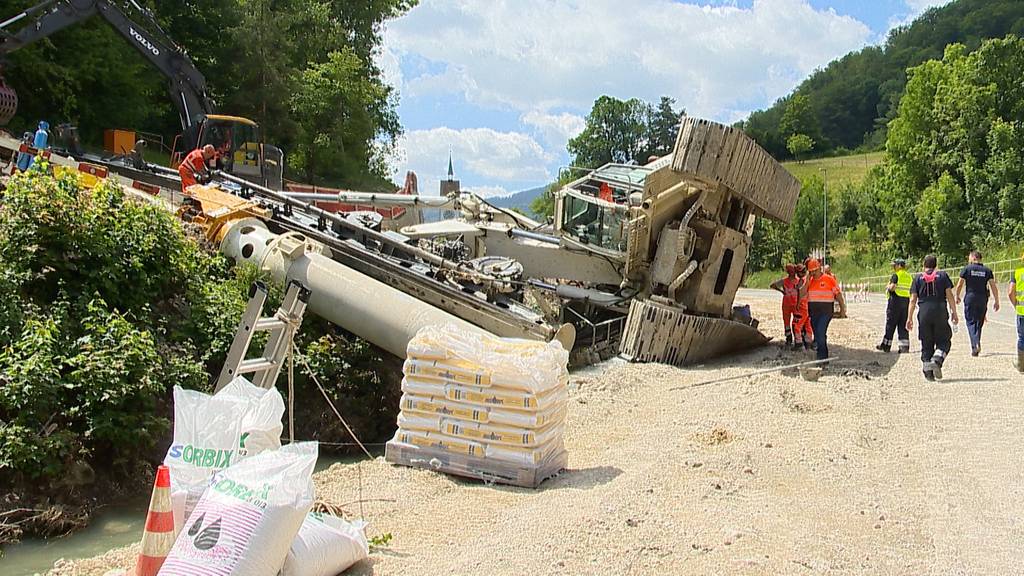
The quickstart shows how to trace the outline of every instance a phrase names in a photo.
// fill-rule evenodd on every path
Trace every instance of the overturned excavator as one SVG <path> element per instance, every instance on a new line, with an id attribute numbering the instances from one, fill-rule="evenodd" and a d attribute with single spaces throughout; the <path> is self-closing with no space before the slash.
<path id="1" fill-rule="evenodd" d="M 406 344 L 419 328 L 432 323 L 447 322 L 501 336 L 559 341 L 572 350 L 575 363 L 589 363 L 617 353 L 632 361 L 686 364 L 762 344 L 767 340 L 746 308 L 734 306 L 734 297 L 743 280 L 757 217 L 791 220 L 800 191 L 799 182 L 740 130 L 710 121 L 685 118 L 672 154 L 643 166 L 610 164 L 588 173 L 556 192 L 554 222 L 547 226 L 493 206 L 468 193 L 434 197 L 343 192 L 325 198 L 316 194 L 274 191 L 226 174 L 216 185 L 193 187 L 181 217 L 204 226 L 209 239 L 236 261 L 254 263 L 279 281 L 298 280 L 311 289 L 310 310 L 396 355 L 404 356 Z M 388 231 L 376 212 L 332 213 L 316 207 L 323 201 L 351 202 L 366 206 L 449 210 L 452 218 Z"/>

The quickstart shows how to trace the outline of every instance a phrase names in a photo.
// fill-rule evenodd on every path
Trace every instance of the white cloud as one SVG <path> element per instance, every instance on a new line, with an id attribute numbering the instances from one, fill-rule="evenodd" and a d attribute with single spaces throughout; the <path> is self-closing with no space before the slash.
<path id="1" fill-rule="evenodd" d="M 813 70 L 871 40 L 871 32 L 863 23 L 830 10 L 816 10 L 805 0 L 755 0 L 751 8 L 689 4 L 666 0 L 635 0 L 626 7 L 618 0 L 507 0 L 501 1 L 427 0 L 390 26 L 385 35 L 387 48 L 399 57 L 412 54 L 433 64 L 437 72 L 404 79 L 408 90 L 417 93 L 456 93 L 476 106 L 539 114 L 558 108 L 586 112 L 597 96 L 638 97 L 654 102 L 661 95 L 673 96 L 691 114 L 725 120 L 786 93 Z M 535 125 L 545 139 L 553 135 L 546 127 Z"/>
<path id="2" fill-rule="evenodd" d="M 387 46 L 384 46 L 375 52 L 373 56 L 376 64 L 381 69 L 385 83 L 393 87 L 397 90 L 401 91 L 403 87 L 403 79 L 398 56 Z"/>
<path id="3" fill-rule="evenodd" d="M 463 188 L 481 192 L 486 195 L 504 195 L 509 193 L 509 188 L 532 182 L 549 180 L 551 176 L 548 166 L 557 159 L 530 136 L 519 132 L 501 132 L 488 128 L 473 128 L 457 130 L 445 126 L 426 130 L 412 130 L 403 135 L 398 142 L 400 152 L 396 168 L 398 175 L 404 175 L 406 170 L 414 170 L 418 175 L 421 193 L 431 195 L 438 194 L 440 180 L 446 176 L 448 154 L 451 150 L 457 179 L 461 180 Z"/>
<path id="4" fill-rule="evenodd" d="M 550 114 L 534 110 L 523 115 L 520 120 L 525 124 L 533 127 L 547 145 L 553 148 L 564 146 L 567 141 L 582 132 L 585 127 L 585 119 L 581 116 L 569 113 Z"/>
<path id="5" fill-rule="evenodd" d="M 489 198 L 509 196 L 514 193 L 501 186 L 481 186 L 469 187 L 463 186 L 463 189 L 470 191 L 483 198 Z"/>

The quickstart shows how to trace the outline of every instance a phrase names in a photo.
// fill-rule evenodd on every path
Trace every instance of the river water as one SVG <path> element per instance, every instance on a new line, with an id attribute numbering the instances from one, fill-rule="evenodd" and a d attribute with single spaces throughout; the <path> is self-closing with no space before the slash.
<path id="1" fill-rule="evenodd" d="M 0 573 L 4 576 L 31 576 L 44 573 L 60 558 L 71 559 L 91 557 L 138 541 L 142 534 L 150 496 L 141 496 L 123 503 L 106 507 L 96 513 L 87 527 L 63 538 L 47 539 L 28 539 L 14 545 L 5 547 L 0 562 Z M 322 470 L 336 463 L 351 463 L 360 459 L 352 456 L 336 456 L 327 454 L 319 457 L 316 470 Z"/>

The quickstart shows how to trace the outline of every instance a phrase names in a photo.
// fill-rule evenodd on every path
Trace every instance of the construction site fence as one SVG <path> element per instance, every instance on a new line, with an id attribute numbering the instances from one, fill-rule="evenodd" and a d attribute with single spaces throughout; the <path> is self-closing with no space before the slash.
<path id="1" fill-rule="evenodd" d="M 844 292 L 851 293 L 865 292 L 872 293 L 881 293 L 885 291 L 891 277 L 891 273 L 886 275 L 863 277 L 850 282 L 839 281 L 841 288 Z M 1019 258 L 983 263 L 992 269 L 996 280 L 1000 284 L 1010 282 L 1014 272 L 1018 266 L 1006 267 L 1005 264 L 1020 263 Z M 953 268 L 943 268 L 955 282 L 966 263 Z"/>

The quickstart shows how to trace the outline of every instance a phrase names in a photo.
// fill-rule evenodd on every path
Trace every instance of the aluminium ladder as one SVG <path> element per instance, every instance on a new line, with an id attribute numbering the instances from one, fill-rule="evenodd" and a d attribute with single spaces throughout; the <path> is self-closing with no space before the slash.
<path id="1" fill-rule="evenodd" d="M 267 287 L 261 282 L 255 282 L 250 289 L 250 299 L 240 321 L 233 341 L 215 387 L 215 394 L 238 376 L 251 374 L 250 380 L 256 386 L 267 389 L 274 386 L 291 346 L 294 336 L 300 325 L 310 296 L 310 291 L 298 281 L 290 281 L 281 306 L 272 317 L 260 317 L 268 295 Z M 246 359 L 253 337 L 259 332 L 270 332 L 261 357 Z"/>

